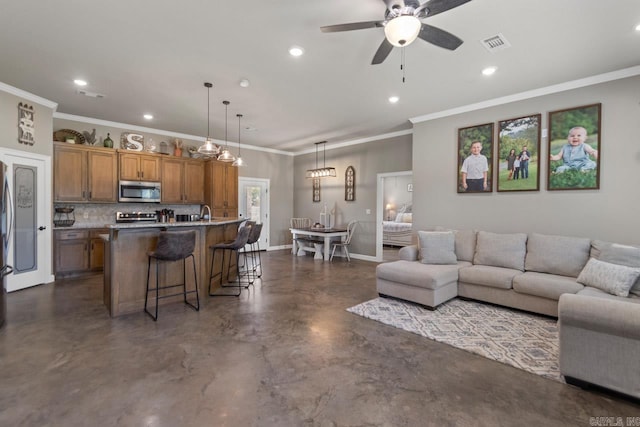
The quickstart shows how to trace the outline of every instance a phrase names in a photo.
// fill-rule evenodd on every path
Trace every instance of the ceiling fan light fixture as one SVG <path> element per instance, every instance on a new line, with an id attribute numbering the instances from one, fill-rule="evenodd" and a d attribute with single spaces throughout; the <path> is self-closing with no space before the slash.
<path id="1" fill-rule="evenodd" d="M 393 46 L 400 47 L 408 46 L 410 44 L 418 37 L 422 25 L 419 19 L 411 15 L 401 15 L 387 22 L 384 28 L 385 35 L 387 39 Z"/>

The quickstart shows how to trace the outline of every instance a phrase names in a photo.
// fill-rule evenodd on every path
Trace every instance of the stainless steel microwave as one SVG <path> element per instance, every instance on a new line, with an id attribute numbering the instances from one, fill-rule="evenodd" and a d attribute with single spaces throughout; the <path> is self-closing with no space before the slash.
<path id="1" fill-rule="evenodd" d="M 153 203 L 157 203 L 161 202 L 161 182 L 127 181 L 120 180 L 118 187 L 118 198 L 119 202 L 130 202 Z"/>

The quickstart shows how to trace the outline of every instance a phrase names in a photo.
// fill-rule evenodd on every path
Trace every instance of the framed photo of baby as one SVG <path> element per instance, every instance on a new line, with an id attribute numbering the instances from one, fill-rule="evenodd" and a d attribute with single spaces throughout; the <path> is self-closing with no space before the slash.
<path id="1" fill-rule="evenodd" d="M 541 114 L 533 115 L 500 121 L 498 132 L 498 149 L 496 157 L 497 185 L 497 191 L 539 191 L 539 175 L 540 131 Z"/>
<path id="2" fill-rule="evenodd" d="M 599 189 L 599 182 L 602 144 L 601 135 L 601 103 L 555 111 L 549 113 L 549 125 L 548 150 L 549 166 L 547 170 L 547 190 L 556 190 Z"/>
<path id="3" fill-rule="evenodd" d="M 457 193 L 480 193 L 492 191 L 492 172 L 494 123 L 489 123 L 458 129 L 458 136 Z"/>

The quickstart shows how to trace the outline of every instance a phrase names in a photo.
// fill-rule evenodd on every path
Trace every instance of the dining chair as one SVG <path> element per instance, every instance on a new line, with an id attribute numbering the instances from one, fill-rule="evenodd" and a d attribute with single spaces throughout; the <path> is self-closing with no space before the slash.
<path id="1" fill-rule="evenodd" d="M 290 221 L 290 227 L 296 229 L 304 228 L 308 228 L 311 227 L 311 219 L 309 218 L 291 218 Z"/>
<path id="2" fill-rule="evenodd" d="M 347 228 L 347 236 L 344 241 L 338 242 L 331 242 L 332 250 L 330 261 L 332 261 L 337 247 L 341 247 L 346 255 L 348 261 L 350 262 L 350 255 L 348 250 L 348 246 L 349 246 L 354 233 L 359 221 L 353 220 L 348 223 Z"/>

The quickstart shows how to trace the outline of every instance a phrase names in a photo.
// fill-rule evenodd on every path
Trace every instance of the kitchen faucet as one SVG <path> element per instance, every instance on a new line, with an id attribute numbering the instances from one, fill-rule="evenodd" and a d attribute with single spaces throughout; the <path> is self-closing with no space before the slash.
<path id="1" fill-rule="evenodd" d="M 200 214 L 200 218 L 206 220 L 211 220 L 211 211 L 210 207 L 206 204 L 202 206 Z M 207 210 L 208 214 L 206 215 L 204 215 L 205 207 Z"/>

